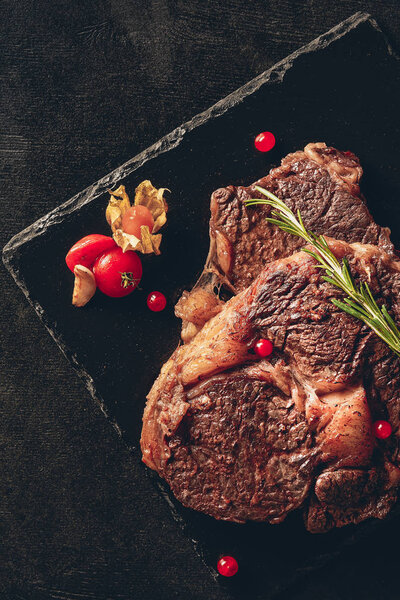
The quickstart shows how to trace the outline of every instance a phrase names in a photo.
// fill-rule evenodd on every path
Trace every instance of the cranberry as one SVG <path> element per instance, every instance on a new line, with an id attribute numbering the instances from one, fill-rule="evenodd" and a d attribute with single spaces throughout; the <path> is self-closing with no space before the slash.
<path id="1" fill-rule="evenodd" d="M 257 135 L 254 142 L 256 149 L 261 152 L 267 152 L 271 150 L 275 145 L 275 141 L 276 143 L 275 137 L 272 133 L 267 131 L 268 132 L 263 132 Z"/>
<path id="2" fill-rule="evenodd" d="M 254 350 L 255 352 L 260 358 L 264 358 L 270 355 L 273 351 L 273 345 L 268 339 L 264 339 L 262 338 L 257 341 L 254 346 Z"/>
<path id="3" fill-rule="evenodd" d="M 147 305 L 150 310 L 154 312 L 159 312 L 163 310 L 166 306 L 167 301 L 163 293 L 157 291 L 153 291 L 148 295 L 147 300 Z"/>
<path id="4" fill-rule="evenodd" d="M 218 571 L 222 576 L 227 577 L 231 577 L 235 575 L 238 571 L 238 564 L 235 558 L 231 556 L 224 556 L 218 561 L 217 566 Z"/>
<path id="5" fill-rule="evenodd" d="M 382 420 L 378 420 L 373 424 L 373 428 L 375 436 L 379 439 L 386 439 L 390 436 L 392 432 L 392 428 L 390 423 L 388 421 Z"/>

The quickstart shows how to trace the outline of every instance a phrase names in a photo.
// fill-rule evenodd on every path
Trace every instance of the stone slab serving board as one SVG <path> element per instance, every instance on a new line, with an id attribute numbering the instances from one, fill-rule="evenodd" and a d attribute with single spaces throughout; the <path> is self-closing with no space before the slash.
<path id="1" fill-rule="evenodd" d="M 400 131 L 400 73 L 399 62 L 375 22 L 367 15 L 358 13 L 256 78 L 220 102 L 175 130 L 148 149 L 47 215 L 13 238 L 3 250 L 4 263 L 62 351 L 69 358 L 110 421 L 138 457 L 141 420 L 146 395 L 160 367 L 179 341 L 179 323 L 173 313 L 173 307 L 182 290 L 193 285 L 201 270 L 208 248 L 209 197 L 214 188 L 231 183 L 248 184 L 262 176 L 286 154 L 302 147 L 310 141 L 323 141 L 342 149 L 350 149 L 360 156 L 365 171 L 363 190 L 375 220 L 392 228 L 394 241 L 400 247 L 400 171 L 397 148 Z M 378 527 L 400 527 L 395 513 L 383 524 L 372 522 L 315 537 L 305 532 L 299 515 L 293 515 L 282 525 L 249 524 L 245 526 L 219 522 L 181 507 L 155 475 L 148 472 L 170 505 L 175 518 L 194 542 L 201 557 L 210 567 L 211 576 L 220 554 L 232 554 L 239 559 L 240 573 L 231 581 L 221 581 L 233 595 L 260 598 L 269 597 L 339 552 L 343 547 L 374 533 Z M 144 257 L 144 275 L 140 289 L 125 299 L 114 301 L 98 293 L 85 309 L 74 309 L 70 303 L 73 279 L 63 262 L 66 252 L 76 240 L 90 232 L 110 233 L 103 215 L 108 197 L 107 190 L 123 183 L 131 194 L 143 178 L 171 190 L 169 220 L 164 232 L 161 257 Z M 253 148 L 255 134 L 265 130 L 274 131 L 278 143 L 271 153 L 259 154 Z M 147 293 L 154 289 L 162 290 L 168 298 L 168 308 L 158 315 L 148 311 L 145 301 Z M 146 478 L 146 469 L 137 463 Z"/>

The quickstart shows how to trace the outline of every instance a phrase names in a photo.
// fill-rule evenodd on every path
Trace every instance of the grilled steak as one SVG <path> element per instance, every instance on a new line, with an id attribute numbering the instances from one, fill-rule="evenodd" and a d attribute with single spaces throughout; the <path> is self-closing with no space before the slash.
<path id="1" fill-rule="evenodd" d="M 141 444 L 144 462 L 165 478 L 175 495 L 184 505 L 221 519 L 242 522 L 250 520 L 280 523 L 290 511 L 303 507 L 307 529 L 316 533 L 372 517 L 383 518 L 395 502 L 400 481 L 400 360 L 365 325 L 335 307 L 330 300 L 343 297 L 338 289 L 323 281 L 312 257 L 297 250 L 301 242 L 264 223 L 268 209 L 245 209 L 243 199 L 259 194 L 252 188 L 227 188 L 213 193 L 210 252 L 204 274 L 194 291 L 184 294 L 176 309 L 184 319 L 184 343 L 166 363 L 149 394 L 144 414 Z M 328 238 L 330 247 L 340 260 L 346 255 L 355 279 L 367 281 L 377 300 L 385 302 L 396 321 L 400 322 L 400 263 L 395 257 L 388 230 L 375 225 L 359 193 L 358 181 L 362 171 L 355 156 L 315 144 L 284 159 L 281 166 L 259 182 L 304 214 L 306 225 L 321 233 L 321 219 L 327 231 L 357 244 Z M 272 360 L 257 360 L 252 349 L 256 340 L 265 337 L 275 344 Z M 375 440 L 371 424 L 378 419 L 389 419 L 394 431 L 388 442 Z M 214 293 L 214 286 L 224 283 L 235 295 L 224 304 Z"/>
<path id="2" fill-rule="evenodd" d="M 233 294 L 243 290 L 252 282 L 266 263 L 288 256 L 303 246 L 303 241 L 267 223 L 264 218 L 270 214 L 270 206 L 245 207 L 245 200 L 262 196 L 254 187 L 258 185 L 272 192 L 280 198 L 295 212 L 299 209 L 306 226 L 317 234 L 323 234 L 349 242 L 359 242 L 377 245 L 392 255 L 393 251 L 389 229 L 381 227 L 375 223 L 360 193 L 359 182 L 363 172 L 358 159 L 352 152 L 341 152 L 322 143 L 310 143 L 301 151 L 290 154 L 283 159 L 281 166 L 272 170 L 268 175 L 249 187 L 238 187 L 230 186 L 216 190 L 211 197 L 210 249 L 203 275 L 191 293 L 185 292 L 176 308 L 176 313 L 183 321 L 182 340 L 189 341 L 209 318 L 219 310 L 220 304 L 213 291 L 216 286 L 225 285 Z"/>
<path id="3" fill-rule="evenodd" d="M 265 520 L 275 523 L 282 521 L 290 510 L 305 505 L 307 527 L 312 531 L 322 531 L 372 516 L 383 517 L 395 501 L 400 478 L 397 434 L 400 414 L 400 361 L 365 325 L 334 307 L 330 299 L 341 297 L 341 292 L 323 280 L 310 255 L 300 252 L 270 263 L 249 287 L 227 302 L 217 316 L 209 320 L 191 342 L 180 347 L 164 366 L 148 397 L 141 441 L 144 462 L 166 479 L 175 495 L 184 505 L 207 513 L 217 518 L 236 521 Z M 338 258 L 347 257 L 354 276 L 369 281 L 373 293 L 390 307 L 396 320 L 400 320 L 400 263 L 376 246 L 330 241 L 330 246 Z M 376 443 L 372 430 L 372 421 L 389 417 L 395 432 L 389 443 Z M 252 353 L 254 340 L 267 336 L 275 345 L 273 360 L 257 361 Z"/>

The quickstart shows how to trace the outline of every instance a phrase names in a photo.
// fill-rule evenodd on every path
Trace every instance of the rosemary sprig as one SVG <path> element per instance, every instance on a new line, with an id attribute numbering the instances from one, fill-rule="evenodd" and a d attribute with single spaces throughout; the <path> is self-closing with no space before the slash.
<path id="1" fill-rule="evenodd" d="M 400 332 L 392 318 L 389 314 L 385 305 L 380 308 L 376 302 L 367 283 L 362 283 L 357 287 L 352 277 L 348 262 L 346 258 L 340 263 L 329 247 L 323 235 L 318 236 L 305 228 L 299 209 L 297 213 L 297 218 L 290 208 L 281 200 L 272 193 L 256 185 L 256 190 L 262 194 L 265 198 L 246 201 L 247 206 L 265 204 L 274 208 L 271 212 L 272 218 L 265 219 L 270 223 L 289 233 L 305 240 L 314 249 L 304 248 L 302 250 L 312 256 L 318 263 L 316 267 L 324 270 L 326 274 L 321 279 L 341 289 L 346 295 L 343 301 L 332 298 L 332 303 L 342 310 L 367 324 L 392 350 L 396 354 L 400 357 Z"/>

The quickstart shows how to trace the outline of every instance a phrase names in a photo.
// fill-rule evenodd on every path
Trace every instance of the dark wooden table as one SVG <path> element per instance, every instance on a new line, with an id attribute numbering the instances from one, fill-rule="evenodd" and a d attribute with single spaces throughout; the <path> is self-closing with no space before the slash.
<path id="1" fill-rule="evenodd" d="M 394 46 L 400 49 L 400 8 L 398 0 L 360 1 L 281 0 L 277 1 L 85 0 L 2 0 L 1 118 L 1 193 L 0 246 L 27 225 L 142 150 L 176 126 L 223 97 L 294 50 L 360 9 L 374 15 Z M 90 600 L 121 600 L 220 599 L 228 597 L 196 556 L 190 542 L 176 526 L 165 503 L 156 491 L 138 507 L 131 502 L 133 459 L 101 413 L 6 272 L 1 267 L 0 446 L 0 598 L 12 600 Z M 397 599 L 398 552 L 393 549 L 394 540 L 382 536 L 343 553 L 342 557 L 285 592 L 285 599 Z"/>

